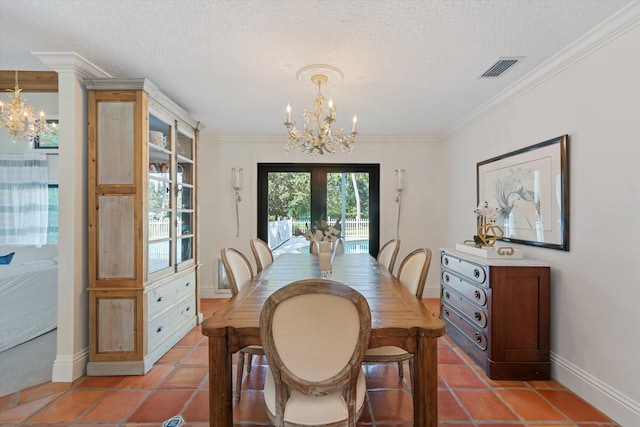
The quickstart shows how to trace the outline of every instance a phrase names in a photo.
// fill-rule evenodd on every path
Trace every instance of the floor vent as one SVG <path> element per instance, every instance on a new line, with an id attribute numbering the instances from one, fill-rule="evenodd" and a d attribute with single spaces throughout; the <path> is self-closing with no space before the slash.
<path id="1" fill-rule="evenodd" d="M 509 69 L 523 59 L 522 57 L 511 57 L 509 58 L 501 58 L 481 75 L 480 78 L 495 78 L 500 76 Z"/>

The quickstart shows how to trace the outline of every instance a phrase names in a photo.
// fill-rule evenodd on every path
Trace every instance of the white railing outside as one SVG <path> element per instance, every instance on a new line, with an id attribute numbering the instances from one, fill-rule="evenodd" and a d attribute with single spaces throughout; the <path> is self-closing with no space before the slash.
<path id="1" fill-rule="evenodd" d="M 169 237 L 170 227 L 170 219 L 164 219 L 166 220 L 149 221 L 149 229 L 148 231 L 150 240 L 151 239 L 163 237 Z"/>

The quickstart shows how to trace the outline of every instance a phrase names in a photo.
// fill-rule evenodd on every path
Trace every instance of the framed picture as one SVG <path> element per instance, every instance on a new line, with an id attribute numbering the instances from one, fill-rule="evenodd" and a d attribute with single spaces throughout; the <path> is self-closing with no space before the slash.
<path id="1" fill-rule="evenodd" d="M 503 241 L 569 251 L 569 178 L 568 155 L 568 136 L 565 135 L 477 163 L 477 204 L 488 202 L 490 207 L 496 207 L 498 211 L 497 223 L 504 231 Z"/>
<path id="2" fill-rule="evenodd" d="M 48 130 L 38 134 L 33 138 L 34 148 L 37 149 L 59 149 L 59 137 L 58 126 L 59 122 L 58 117 L 51 117 L 46 117 L 45 120 Z"/>

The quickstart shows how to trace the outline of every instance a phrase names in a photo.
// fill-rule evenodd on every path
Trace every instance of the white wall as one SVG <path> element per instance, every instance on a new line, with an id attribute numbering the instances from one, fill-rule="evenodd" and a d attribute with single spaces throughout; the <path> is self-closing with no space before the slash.
<path id="1" fill-rule="evenodd" d="M 446 242 L 459 242 L 473 234 L 475 223 L 467 214 L 476 201 L 475 163 L 564 134 L 570 135 L 569 155 L 570 171 L 570 252 L 522 246 L 525 256 L 547 262 L 552 266 L 551 331 L 552 375 L 625 427 L 640 426 L 640 380 L 638 327 L 640 323 L 640 281 L 637 264 L 640 259 L 640 61 L 640 29 L 637 18 L 632 29 L 501 106 L 487 111 L 465 127 L 449 135 L 442 147 L 445 166 L 442 181 L 448 182 L 445 233 Z"/>
<path id="2" fill-rule="evenodd" d="M 394 200 L 395 196 L 393 170 L 399 168 L 407 169 L 407 187 L 403 200 L 400 231 L 401 243 L 399 261 L 412 250 L 421 247 L 427 247 L 436 253 L 441 243 L 442 205 L 440 147 L 436 142 L 418 138 L 403 138 L 389 137 L 383 138 L 359 137 L 352 155 L 340 152 L 315 158 L 298 152 L 285 153 L 284 148 L 285 136 L 278 138 L 230 137 L 211 140 L 204 137 L 200 140 L 199 161 L 200 257 L 201 264 L 200 281 L 201 297 L 227 296 L 214 293 L 217 279 L 217 260 L 223 247 L 230 246 L 242 251 L 253 262 L 248 241 L 257 234 L 257 163 L 307 162 L 342 163 L 380 163 L 380 200 L 381 244 L 396 236 L 397 205 Z M 244 187 L 240 195 L 244 198 L 240 204 L 240 235 L 236 239 L 234 193 L 231 187 L 231 167 L 242 167 L 244 171 Z M 425 296 L 435 297 L 439 295 L 438 267 L 439 261 L 438 256 L 434 256 Z"/>

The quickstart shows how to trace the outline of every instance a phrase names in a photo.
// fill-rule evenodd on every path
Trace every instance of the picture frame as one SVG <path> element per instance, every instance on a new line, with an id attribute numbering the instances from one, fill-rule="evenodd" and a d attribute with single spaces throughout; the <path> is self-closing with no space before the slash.
<path id="1" fill-rule="evenodd" d="M 51 134 L 47 133 L 41 137 L 40 135 L 36 135 L 33 139 L 33 149 L 59 149 L 59 120 L 57 116 L 45 116 L 45 122 L 49 125 L 55 124 L 56 132 Z"/>
<path id="2" fill-rule="evenodd" d="M 497 223 L 504 231 L 502 241 L 567 251 L 569 251 L 570 224 L 569 209 L 569 182 L 568 135 L 564 135 L 477 163 L 476 167 L 477 189 L 477 204 L 488 202 L 489 207 L 496 207 L 498 211 Z"/>

